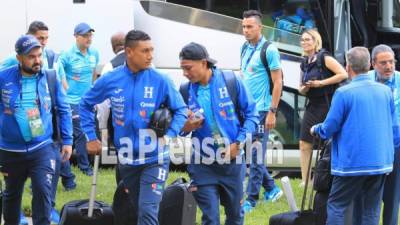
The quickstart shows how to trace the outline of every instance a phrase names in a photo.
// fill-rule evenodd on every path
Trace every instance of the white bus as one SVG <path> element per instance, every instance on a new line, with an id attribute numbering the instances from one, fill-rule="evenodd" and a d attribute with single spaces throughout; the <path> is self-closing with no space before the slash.
<path id="1" fill-rule="evenodd" d="M 111 0 L 14 0 L 3 1 L 0 10 L 0 20 L 3 30 L 0 46 L 0 60 L 12 53 L 16 38 L 25 32 L 29 23 L 35 20 L 43 20 L 50 27 L 50 47 L 58 51 L 68 49 L 73 43 L 73 27 L 80 22 L 88 22 L 95 30 L 93 46 L 100 50 L 102 65 L 113 57 L 110 44 L 110 35 L 117 31 L 127 31 L 134 28 L 145 31 L 150 35 L 155 46 L 154 65 L 159 69 L 167 72 L 178 86 L 185 80 L 179 67 L 178 53 L 183 46 L 192 41 L 198 42 L 206 46 L 211 56 L 218 60 L 217 67 L 225 69 L 239 70 L 240 48 L 245 40 L 242 35 L 241 20 L 242 12 L 250 8 L 260 10 L 264 15 L 264 36 L 276 44 L 281 53 L 284 76 L 284 91 L 280 102 L 276 128 L 271 133 L 270 138 L 272 151 L 267 151 L 267 163 L 269 168 L 276 171 L 291 170 L 299 170 L 299 158 L 298 141 L 300 125 L 306 101 L 297 91 L 300 73 L 301 49 L 299 45 L 301 29 L 305 26 L 304 22 L 292 24 L 291 29 L 279 29 L 278 22 L 292 14 L 310 17 L 323 37 L 323 46 L 333 54 L 339 61 L 344 63 L 344 52 L 352 46 L 361 45 L 370 48 L 377 44 L 384 43 L 390 45 L 397 52 L 400 48 L 400 0 L 327 0 L 323 1 L 313 0 L 173 0 L 166 1 Z"/>

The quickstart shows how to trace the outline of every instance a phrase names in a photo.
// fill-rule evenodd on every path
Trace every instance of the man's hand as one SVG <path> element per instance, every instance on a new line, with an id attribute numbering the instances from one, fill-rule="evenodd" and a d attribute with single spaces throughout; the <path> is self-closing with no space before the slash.
<path id="1" fill-rule="evenodd" d="M 310 133 L 312 136 L 316 136 L 315 130 L 316 126 L 317 125 L 313 125 L 310 129 Z"/>
<path id="2" fill-rule="evenodd" d="M 236 158 L 239 154 L 240 152 L 239 145 L 237 143 L 233 143 L 229 145 L 229 147 L 223 157 L 225 157 L 223 158 L 229 157 L 230 160 L 232 160 Z"/>
<path id="3" fill-rule="evenodd" d="M 182 127 L 182 131 L 188 133 L 192 131 L 201 127 L 204 121 L 204 117 L 203 119 L 199 119 L 195 118 L 194 119 L 193 112 L 189 110 L 188 114 L 188 118 L 189 118 L 185 123 L 183 129 Z"/>
<path id="4" fill-rule="evenodd" d="M 93 141 L 87 142 L 86 146 L 88 154 L 91 155 L 96 155 L 101 154 L 102 146 L 101 142 L 97 139 Z"/>
<path id="5" fill-rule="evenodd" d="M 265 127 L 270 130 L 271 129 L 275 128 L 276 124 L 276 117 L 275 113 L 270 112 L 269 111 L 265 120 Z"/>
<path id="6" fill-rule="evenodd" d="M 72 146 L 70 145 L 63 145 L 62 147 L 61 154 L 61 158 L 62 162 L 64 162 L 70 159 L 70 158 L 72 154 Z"/>

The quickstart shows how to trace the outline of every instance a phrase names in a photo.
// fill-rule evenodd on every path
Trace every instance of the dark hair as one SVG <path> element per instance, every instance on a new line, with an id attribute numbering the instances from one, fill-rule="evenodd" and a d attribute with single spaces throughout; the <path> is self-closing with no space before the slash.
<path id="1" fill-rule="evenodd" d="M 246 10 L 248 11 L 244 11 L 243 14 L 243 18 L 246 18 L 255 17 L 261 20 L 262 19 L 262 15 L 259 11 L 255 10 Z"/>
<path id="2" fill-rule="evenodd" d="M 31 34 L 33 35 L 37 33 L 39 31 L 48 31 L 48 27 L 44 22 L 40 21 L 33 21 L 29 26 L 27 33 L 27 34 Z"/>
<path id="3" fill-rule="evenodd" d="M 151 40 L 150 36 L 146 33 L 142 31 L 138 30 L 130 30 L 125 37 L 125 48 L 128 47 L 133 47 L 136 43 L 136 42 L 140 41 L 144 41 Z"/>

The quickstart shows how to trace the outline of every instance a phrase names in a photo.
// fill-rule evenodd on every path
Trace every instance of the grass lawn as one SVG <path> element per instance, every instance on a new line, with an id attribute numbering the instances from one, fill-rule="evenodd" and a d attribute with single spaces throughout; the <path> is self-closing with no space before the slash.
<path id="1" fill-rule="evenodd" d="M 76 176 L 77 187 L 74 191 L 65 192 L 60 181 L 58 187 L 56 205 L 56 207 L 59 211 L 65 203 L 72 200 L 83 199 L 87 199 L 89 196 L 91 184 L 91 177 L 85 176 L 75 167 L 73 167 L 73 171 Z M 245 225 L 253 225 L 255 224 L 264 225 L 268 224 L 269 216 L 289 210 L 285 197 L 283 197 L 275 203 L 260 203 L 254 211 L 246 215 L 245 220 Z M 114 171 L 113 169 L 100 169 L 98 178 L 97 193 L 97 200 L 101 200 L 111 204 L 116 185 L 115 182 Z M 31 197 L 29 186 L 30 181 L 28 181 L 24 192 L 22 206 L 26 215 L 31 215 Z M 300 206 L 302 192 L 302 188 L 298 188 L 299 180 L 292 180 L 292 187 L 298 199 L 298 206 Z M 180 176 L 188 177 L 186 173 L 178 172 L 170 172 L 167 184 L 169 184 Z M 197 224 L 201 224 L 201 213 L 198 209 L 197 216 Z M 221 221 L 224 221 L 224 215 L 222 207 L 221 210 Z M 280 182 L 278 182 L 279 186 Z"/>
<path id="2" fill-rule="evenodd" d="M 284 196 L 274 203 L 268 203 L 260 202 L 254 210 L 245 216 L 245 225 L 268 225 L 269 217 L 278 213 L 288 211 L 289 209 L 285 196 Z M 76 181 L 78 185 L 75 190 L 67 192 L 64 191 L 60 181 L 59 183 L 56 203 L 57 203 L 56 207 L 59 211 L 65 203 L 74 200 L 83 199 L 87 199 L 89 196 L 91 184 L 91 177 L 84 175 L 75 167 L 73 167 L 73 171 L 76 176 Z M 97 200 L 101 200 L 111 204 L 114 192 L 116 188 L 115 179 L 115 171 L 112 169 L 100 169 L 98 178 L 97 193 Z M 24 192 L 22 206 L 26 215 L 31 215 L 31 197 L 29 186 L 30 181 L 28 181 Z M 301 198 L 303 191 L 303 189 L 299 187 L 300 179 L 295 179 L 291 180 L 292 188 L 296 197 L 297 205 L 299 208 L 301 205 Z M 167 184 L 171 183 L 180 176 L 187 178 L 189 176 L 185 173 L 179 172 L 170 172 Z M 201 225 L 201 213 L 199 209 L 197 211 L 197 224 Z M 221 225 L 224 218 L 223 208 L 221 208 Z M 280 180 L 276 183 L 281 186 Z"/>

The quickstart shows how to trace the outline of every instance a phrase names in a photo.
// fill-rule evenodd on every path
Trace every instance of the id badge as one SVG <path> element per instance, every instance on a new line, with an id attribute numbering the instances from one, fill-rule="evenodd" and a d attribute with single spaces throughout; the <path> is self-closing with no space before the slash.
<path id="1" fill-rule="evenodd" d="M 34 108 L 32 109 L 28 109 L 27 111 L 28 121 L 32 137 L 37 137 L 43 135 L 44 133 L 43 125 L 38 108 Z"/>

